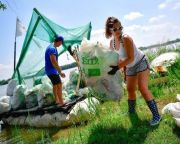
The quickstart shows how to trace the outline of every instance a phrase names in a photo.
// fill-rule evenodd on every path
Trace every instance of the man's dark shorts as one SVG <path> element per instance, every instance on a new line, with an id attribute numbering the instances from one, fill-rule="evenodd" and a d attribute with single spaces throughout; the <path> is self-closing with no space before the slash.
<path id="1" fill-rule="evenodd" d="M 59 75 L 57 74 L 51 74 L 53 75 L 48 75 L 48 76 L 51 81 L 53 85 L 61 84 L 61 79 Z"/>

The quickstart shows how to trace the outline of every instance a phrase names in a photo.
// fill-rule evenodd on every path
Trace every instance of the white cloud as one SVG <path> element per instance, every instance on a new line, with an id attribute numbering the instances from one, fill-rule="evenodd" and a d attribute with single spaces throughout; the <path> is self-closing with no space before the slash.
<path id="1" fill-rule="evenodd" d="M 124 19 L 129 20 L 134 20 L 143 16 L 144 15 L 139 12 L 132 12 L 124 16 Z"/>
<path id="2" fill-rule="evenodd" d="M 0 80 L 5 79 L 7 79 L 11 77 L 12 75 L 13 70 L 13 66 L 12 65 L 8 65 L 0 64 Z"/>
<path id="3" fill-rule="evenodd" d="M 132 36 L 135 41 L 135 43 L 138 47 L 141 46 L 146 46 L 154 44 L 156 44 L 168 41 L 169 40 L 173 40 L 177 38 L 179 38 L 180 28 L 179 26 L 171 23 L 160 23 L 162 24 L 158 24 L 140 25 L 133 25 L 125 28 L 125 32 L 130 35 Z"/>
<path id="4" fill-rule="evenodd" d="M 97 30 L 93 30 L 91 36 L 91 40 L 93 41 L 97 41 L 102 43 L 107 46 L 109 46 L 109 39 L 106 39 L 105 34 L 105 30 L 103 29 L 99 29 Z"/>
<path id="5" fill-rule="evenodd" d="M 180 2 L 176 2 L 178 3 L 175 3 L 172 9 L 175 10 L 180 9 Z"/>
<path id="6" fill-rule="evenodd" d="M 153 44 L 157 44 L 165 42 L 169 40 L 173 40 L 177 38 L 179 38 L 180 28 L 178 25 L 171 23 L 163 23 L 159 24 L 155 24 L 139 25 L 133 25 L 126 27 L 124 27 L 124 33 L 129 34 L 133 39 L 137 47 L 144 46 L 148 46 Z M 92 35 L 91 39 L 94 40 L 99 41 L 103 43 L 108 46 L 109 46 L 109 40 L 105 38 L 104 31 L 104 29 L 98 29 L 100 30 L 96 30 L 92 31 Z"/>
<path id="7" fill-rule="evenodd" d="M 167 3 L 162 3 L 160 4 L 159 4 L 158 8 L 161 9 L 163 9 L 167 7 Z"/>
<path id="8" fill-rule="evenodd" d="M 167 0 L 162 3 L 158 5 L 159 10 L 160 9 L 163 9 L 168 8 L 169 9 L 176 10 L 180 8 L 180 2 L 177 0 Z"/>
<path id="9" fill-rule="evenodd" d="M 149 20 L 149 22 L 152 23 L 159 22 L 163 17 L 164 19 L 165 15 L 157 15 L 159 16 L 151 17 Z"/>

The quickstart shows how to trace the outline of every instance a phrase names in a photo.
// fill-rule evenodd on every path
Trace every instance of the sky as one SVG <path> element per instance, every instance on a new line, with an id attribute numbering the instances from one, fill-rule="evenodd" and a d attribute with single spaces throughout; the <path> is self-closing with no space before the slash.
<path id="1" fill-rule="evenodd" d="M 0 10 L 0 79 L 6 79 L 11 77 L 13 72 L 13 62 L 14 48 L 16 25 L 16 17 L 18 16 L 23 25 L 24 25 L 27 29 L 33 12 L 33 8 L 37 8 L 39 12 L 56 23 L 64 27 L 69 28 L 73 28 L 81 26 L 86 24 L 91 21 L 92 24 L 92 33 L 91 38 L 102 42 L 108 44 L 109 41 L 104 37 L 104 27 L 107 17 L 112 16 L 117 17 L 121 22 L 124 28 L 124 32 L 132 37 L 137 47 L 144 46 L 148 46 L 154 44 L 161 43 L 178 38 L 180 38 L 180 1 L 178 0 L 112 0 L 75 0 L 30 0 L 0 0 L 2 3 L 6 4 L 7 8 L 6 10 Z M 21 37 L 17 37 L 16 41 L 17 43 L 17 63 L 19 57 L 25 36 L 25 32 Z"/>

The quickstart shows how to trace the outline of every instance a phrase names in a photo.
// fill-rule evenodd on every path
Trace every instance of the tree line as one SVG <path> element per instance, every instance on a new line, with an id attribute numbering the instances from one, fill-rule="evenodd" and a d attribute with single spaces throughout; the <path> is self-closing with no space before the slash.
<path id="1" fill-rule="evenodd" d="M 10 78 L 6 80 L 0 80 L 0 85 L 4 85 L 9 83 L 8 82 L 12 79 Z"/>
<path id="2" fill-rule="evenodd" d="M 3 3 L 0 1 L 0 10 L 4 10 L 7 9 L 7 6 Z"/>
<path id="3" fill-rule="evenodd" d="M 151 45 L 146 47 L 138 47 L 142 50 L 148 49 L 156 47 L 160 47 L 172 44 L 180 42 L 180 38 L 178 38 L 175 40 L 168 41 L 164 43 Z"/>

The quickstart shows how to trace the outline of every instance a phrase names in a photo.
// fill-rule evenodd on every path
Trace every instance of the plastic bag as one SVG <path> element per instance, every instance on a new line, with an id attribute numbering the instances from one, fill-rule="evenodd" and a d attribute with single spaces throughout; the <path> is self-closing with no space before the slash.
<path id="1" fill-rule="evenodd" d="M 115 52 L 111 50 L 99 43 L 93 43 L 89 41 L 85 40 L 87 41 L 83 41 L 81 46 L 80 49 L 79 55 L 80 59 L 80 65 L 83 73 L 85 74 L 86 78 L 87 86 L 93 87 L 99 98 L 103 100 L 120 100 L 123 94 L 122 79 L 120 73 L 118 72 L 114 75 L 110 75 L 106 74 L 112 69 L 108 66 L 112 65 L 117 66 L 119 57 L 119 55 Z"/>
<path id="2" fill-rule="evenodd" d="M 11 105 L 14 110 L 21 108 L 25 108 L 26 107 L 25 104 L 26 106 L 25 101 L 25 93 L 26 89 L 27 89 L 25 85 L 17 85 L 15 89 L 14 90 L 13 95 L 11 99 Z"/>
<path id="3" fill-rule="evenodd" d="M 13 96 L 13 92 L 17 85 L 17 84 L 16 80 L 12 80 L 14 79 L 10 80 L 8 83 L 7 90 L 6 94 L 7 92 L 7 96 Z"/>

